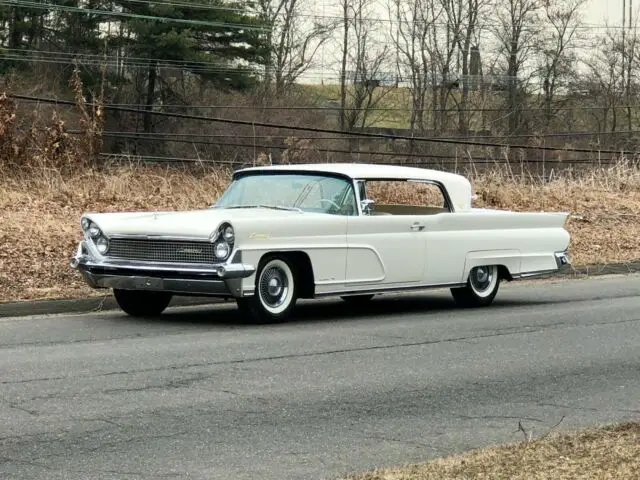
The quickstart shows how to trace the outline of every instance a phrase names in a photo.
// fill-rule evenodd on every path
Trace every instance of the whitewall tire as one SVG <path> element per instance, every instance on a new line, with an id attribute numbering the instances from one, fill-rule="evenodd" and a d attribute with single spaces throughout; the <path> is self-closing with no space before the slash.
<path id="1" fill-rule="evenodd" d="M 263 259 L 257 272 L 254 295 L 250 297 L 237 299 L 238 305 L 248 320 L 260 323 L 273 323 L 287 320 L 295 306 L 297 298 L 296 272 L 295 265 L 285 257 L 274 255 Z"/>
<path id="2" fill-rule="evenodd" d="M 471 269 L 466 286 L 451 289 L 452 296 L 457 304 L 464 307 L 478 307 L 487 306 L 492 303 L 499 289 L 500 279 L 498 266 L 493 265 L 489 266 L 478 266 Z"/>

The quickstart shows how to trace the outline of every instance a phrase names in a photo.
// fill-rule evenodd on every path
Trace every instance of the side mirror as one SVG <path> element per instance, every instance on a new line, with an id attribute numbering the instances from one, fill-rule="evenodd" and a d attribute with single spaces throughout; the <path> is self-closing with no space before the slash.
<path id="1" fill-rule="evenodd" d="M 365 199 L 360 202 L 360 204 L 363 215 L 370 215 L 373 209 L 373 204 L 374 206 L 375 201 L 370 199 Z"/>

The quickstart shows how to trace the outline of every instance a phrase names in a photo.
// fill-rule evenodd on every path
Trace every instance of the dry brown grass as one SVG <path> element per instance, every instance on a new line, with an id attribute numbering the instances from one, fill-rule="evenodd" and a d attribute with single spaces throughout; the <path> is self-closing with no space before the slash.
<path id="1" fill-rule="evenodd" d="M 62 177 L 56 170 L 39 170 L 12 176 L 5 174 L 0 177 L 0 248 L 0 301 L 27 299 L 83 296 L 94 293 L 82 284 L 78 275 L 69 268 L 68 261 L 80 238 L 79 219 L 82 212 L 93 211 L 151 210 L 155 211 L 200 208 L 208 206 L 219 196 L 229 179 L 228 172 L 187 172 L 176 169 L 130 166 L 102 172 L 92 170 Z"/>
<path id="2" fill-rule="evenodd" d="M 544 439 L 477 450 L 462 454 L 443 458 L 422 464 L 390 469 L 381 470 L 350 476 L 348 480 L 464 480 L 472 479 L 548 480 L 606 480 L 610 479 L 623 480 L 634 480 L 640 478 L 640 423 L 626 423 L 620 425 L 597 429 L 590 429 L 572 433 L 552 435 Z"/>
<path id="3" fill-rule="evenodd" d="M 68 267 L 68 261 L 80 237 L 79 217 L 85 211 L 162 210 L 179 210 L 205 207 L 213 203 L 227 185 L 230 177 L 230 170 L 191 170 L 133 164 L 104 171 L 89 170 L 61 175 L 57 170 L 40 167 L 19 173 L 0 172 L 0 301 L 27 299 L 84 296 L 97 293 L 86 288 L 78 275 Z M 579 176 L 565 176 L 546 184 L 512 178 L 506 171 L 495 171 L 472 178 L 477 195 L 476 206 L 531 210 L 570 211 L 571 215 L 567 227 L 572 236 L 571 253 L 574 264 L 621 262 L 640 259 L 640 171 L 623 164 L 613 169 L 586 172 Z"/>

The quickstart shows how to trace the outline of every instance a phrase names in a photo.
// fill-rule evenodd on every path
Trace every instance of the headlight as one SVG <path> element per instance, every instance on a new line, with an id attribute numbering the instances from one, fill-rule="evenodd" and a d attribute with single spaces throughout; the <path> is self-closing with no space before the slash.
<path id="1" fill-rule="evenodd" d="M 101 231 L 97 225 L 92 223 L 91 224 L 88 231 L 90 236 L 95 239 L 101 235 Z"/>
<path id="2" fill-rule="evenodd" d="M 90 220 L 86 218 L 82 218 L 81 221 L 81 226 L 83 231 L 87 231 L 89 228 L 91 224 Z"/>
<path id="3" fill-rule="evenodd" d="M 95 242 L 97 250 L 102 254 L 104 254 L 108 252 L 109 248 L 109 243 L 107 238 L 100 236 Z"/>
<path id="4" fill-rule="evenodd" d="M 220 260 L 225 260 L 229 255 L 231 250 L 229 244 L 225 242 L 221 242 L 216 244 L 214 251 L 216 257 Z"/>
<path id="5" fill-rule="evenodd" d="M 225 241 L 229 243 L 233 243 L 234 237 L 234 232 L 233 228 L 229 225 L 224 229 L 223 233 L 223 237 Z"/>

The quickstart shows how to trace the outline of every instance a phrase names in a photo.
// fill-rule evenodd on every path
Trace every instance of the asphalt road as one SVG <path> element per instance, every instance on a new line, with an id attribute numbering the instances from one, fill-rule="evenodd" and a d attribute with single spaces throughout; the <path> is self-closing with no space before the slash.
<path id="1" fill-rule="evenodd" d="M 556 430 L 640 418 L 640 275 L 556 283 L 509 284 L 503 287 L 492 307 L 478 310 L 456 310 L 447 292 L 380 297 L 362 312 L 336 299 L 302 303 L 299 319 L 287 324 L 261 327 L 237 325 L 233 305 L 172 309 L 160 320 L 137 320 L 116 313 L 0 319 L 0 478 L 39 479 L 323 479 L 374 467 L 413 462 L 489 444 L 522 440 L 518 421 L 536 437 L 564 418 Z"/>

